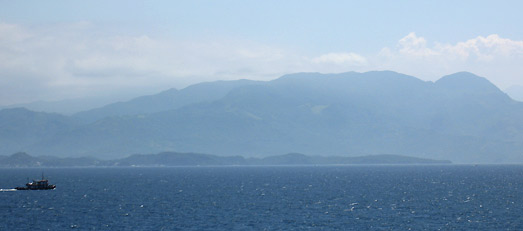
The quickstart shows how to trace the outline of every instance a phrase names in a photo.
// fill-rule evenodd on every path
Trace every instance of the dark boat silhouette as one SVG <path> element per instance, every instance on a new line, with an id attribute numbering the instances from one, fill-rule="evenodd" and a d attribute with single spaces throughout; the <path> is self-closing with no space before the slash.
<path id="1" fill-rule="evenodd" d="M 47 179 L 44 178 L 43 173 L 42 175 L 42 179 L 40 180 L 34 180 L 31 182 L 27 183 L 25 187 L 17 187 L 14 189 L 19 190 L 51 190 L 56 188 L 56 186 L 54 185 L 49 184 Z"/>

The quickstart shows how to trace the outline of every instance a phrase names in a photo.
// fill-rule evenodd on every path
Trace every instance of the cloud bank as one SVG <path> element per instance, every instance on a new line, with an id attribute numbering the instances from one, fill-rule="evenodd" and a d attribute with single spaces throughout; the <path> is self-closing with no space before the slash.
<path id="1" fill-rule="evenodd" d="M 485 37 L 481 36 L 453 44 L 430 42 L 412 32 L 398 40 L 396 47 L 385 47 L 374 54 L 359 54 L 345 50 L 315 54 L 308 54 L 269 44 L 263 44 L 252 41 L 218 38 L 203 40 L 187 40 L 143 34 L 137 35 L 116 34 L 99 29 L 96 25 L 86 22 L 39 27 L 32 27 L 0 22 L 0 105 L 19 103 L 41 100 L 58 100 L 66 98 L 82 98 L 98 96 L 125 95 L 137 95 L 155 92 L 173 87 L 179 88 L 191 84 L 203 81 L 235 79 L 243 78 L 265 80 L 276 78 L 286 73 L 301 72 L 331 72 L 382 70 L 386 69 L 416 76 L 428 80 L 435 80 L 444 75 L 460 71 L 470 71 L 489 78 L 493 82 L 502 87 L 518 84 L 523 85 L 521 74 L 523 70 L 523 41 L 516 41 L 493 34 Z"/>
<path id="2" fill-rule="evenodd" d="M 469 71 L 487 77 L 491 81 L 501 87 L 505 87 L 523 82 L 523 66 L 519 64 L 523 62 L 523 41 L 517 41 L 505 38 L 495 34 L 489 35 L 485 37 L 481 36 L 453 44 L 449 44 L 434 42 L 433 45 L 429 45 L 426 39 L 417 35 L 413 32 L 399 40 L 396 47 L 392 48 L 384 47 L 374 59 L 373 65 L 381 69 L 391 69 L 431 80 L 435 80 L 443 75 L 461 71 Z"/>

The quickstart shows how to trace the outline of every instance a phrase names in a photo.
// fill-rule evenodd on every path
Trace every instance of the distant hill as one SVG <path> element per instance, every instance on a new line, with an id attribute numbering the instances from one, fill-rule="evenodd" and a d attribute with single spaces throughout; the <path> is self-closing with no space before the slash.
<path id="1" fill-rule="evenodd" d="M 331 157 L 309 156 L 297 153 L 261 158 L 245 158 L 240 156 L 224 157 L 214 155 L 194 153 L 185 153 L 165 152 L 165 153 L 142 155 L 133 155 L 125 158 L 113 160 L 100 160 L 93 158 L 79 157 L 81 158 L 62 158 L 45 156 L 43 157 L 34 157 L 24 153 L 16 153 L 9 156 L 0 157 L 0 167 L 78 167 L 139 166 L 215 166 L 234 165 L 238 166 L 259 165 L 329 165 L 352 164 L 450 164 L 450 161 L 425 159 L 403 156 L 389 155 L 351 157 Z"/>
<path id="2" fill-rule="evenodd" d="M 22 152 L 18 152 L 9 156 L 4 156 L 0 157 L 0 167 L 74 167 L 97 166 L 107 166 L 110 162 L 102 161 L 98 160 L 94 158 L 85 157 L 75 158 L 62 158 L 47 156 L 37 157 L 31 156 L 26 153 Z"/>
<path id="3" fill-rule="evenodd" d="M 0 110 L 0 154 L 6 154 L 11 153 L 26 149 L 37 143 L 49 137 L 59 136 L 68 132 L 78 125 L 75 120 L 69 117 L 58 114 L 47 113 L 30 111 L 24 108 L 14 108 L 8 109 Z"/>
<path id="4" fill-rule="evenodd" d="M 103 159 L 117 159 L 132 153 L 158 153 L 168 151 L 206 153 L 211 153 L 221 156 L 272 156 L 284 153 L 304 153 L 314 156 L 342 156 L 349 157 L 388 154 L 433 159 L 446 159 L 460 163 L 523 163 L 523 103 L 515 101 L 484 78 L 466 72 L 462 72 L 443 77 L 435 82 L 423 81 L 414 77 L 389 71 L 375 71 L 363 73 L 352 72 L 336 74 L 302 73 L 287 75 L 272 81 L 263 82 L 243 81 L 224 81 L 196 85 L 180 90 L 170 90 L 157 95 L 138 98 L 125 103 L 109 105 L 105 107 L 77 114 L 71 117 L 58 117 L 52 114 L 40 114 L 26 111 L 27 115 L 44 118 L 39 126 L 54 124 L 54 129 L 37 129 L 32 126 L 24 127 L 31 120 L 10 118 L 13 122 L 0 124 L 0 131 L 4 130 L 2 126 L 19 123 L 10 130 L 19 134 L 31 135 L 32 139 L 22 139 L 20 135 L 11 136 L 7 131 L 0 136 L 5 145 L 0 153 L 5 155 L 18 151 L 66 157 L 91 156 Z M 0 118 L 10 111 L 1 110 Z"/>
<path id="5" fill-rule="evenodd" d="M 0 106 L 0 109 L 19 108 L 25 108 L 32 111 L 40 112 L 53 113 L 57 113 L 65 115 L 71 115 L 79 112 L 96 108 L 106 105 L 108 103 L 114 102 L 114 99 L 99 97 L 101 98 L 70 99 L 57 101 L 39 101 L 27 103 L 16 104 L 12 105 Z"/>
<path id="6" fill-rule="evenodd" d="M 41 166 L 41 162 L 39 162 L 39 158 L 36 158 L 22 152 L 21 152 L 8 156 L 0 157 L 0 166 L 3 167 L 32 167 Z"/>

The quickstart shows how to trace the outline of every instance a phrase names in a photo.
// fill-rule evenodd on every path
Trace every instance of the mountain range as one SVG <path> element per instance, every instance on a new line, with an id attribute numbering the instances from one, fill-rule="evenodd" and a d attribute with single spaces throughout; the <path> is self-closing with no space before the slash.
<path id="1" fill-rule="evenodd" d="M 139 97 L 130 101 L 116 103 L 67 116 L 49 113 L 36 112 L 21 108 L 0 110 L 0 154 L 5 155 L 19 151 L 64 157 L 90 156 L 105 159 L 115 159 L 139 153 L 156 153 L 168 151 L 208 153 L 223 156 L 263 157 L 295 152 L 318 156 L 354 156 L 387 154 L 404 155 L 421 158 L 446 159 L 459 163 L 523 163 L 523 103 L 513 100 L 486 79 L 466 72 L 462 72 L 443 77 L 435 82 L 423 81 L 415 77 L 389 71 L 374 71 L 363 73 L 352 72 L 337 74 L 302 73 L 286 75 L 271 81 L 252 81 L 248 80 L 222 81 L 197 84 L 180 90 L 172 89 L 154 95 Z"/>

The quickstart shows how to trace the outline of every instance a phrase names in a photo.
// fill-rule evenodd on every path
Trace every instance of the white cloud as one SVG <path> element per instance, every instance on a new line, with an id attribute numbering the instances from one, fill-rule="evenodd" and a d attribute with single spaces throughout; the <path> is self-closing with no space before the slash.
<path id="1" fill-rule="evenodd" d="M 372 60 L 372 67 L 379 69 L 389 69 L 409 74 L 429 80 L 435 80 L 444 75 L 460 71 L 469 71 L 487 77 L 491 81 L 499 86 L 504 87 L 514 84 L 523 83 L 523 64 L 523 41 L 519 41 L 503 38 L 496 34 L 489 35 L 485 37 L 481 36 L 452 44 L 435 42 L 431 46 L 425 38 L 418 36 L 414 33 L 410 33 L 398 41 L 397 46 L 393 48 L 384 47 Z"/>
<path id="2" fill-rule="evenodd" d="M 439 54 L 438 52 L 426 47 L 426 42 L 425 38 L 421 37 L 418 37 L 413 31 L 403 38 L 399 40 L 398 44 L 400 53 L 406 55 L 418 57 L 437 55 Z"/>
<path id="3" fill-rule="evenodd" d="M 491 61 L 494 59 L 498 58 L 515 57 L 523 55 L 523 41 L 516 41 L 500 37 L 498 34 L 493 34 L 486 37 L 479 36 L 473 39 L 470 39 L 464 42 L 460 42 L 454 45 L 439 45 L 435 48 L 441 50 L 449 54 L 460 56 L 464 58 L 475 57 L 481 61 Z"/>
<path id="4" fill-rule="evenodd" d="M 368 64 L 366 58 L 360 55 L 353 53 L 328 53 L 312 59 L 312 62 L 315 63 L 319 64 L 326 63 L 330 63 L 339 65 L 360 66 Z"/>
<path id="5" fill-rule="evenodd" d="M 30 37 L 31 37 L 31 35 L 25 31 L 21 30 L 21 28 L 16 25 L 13 24 L 9 24 L 0 22 L 0 43 L 3 44 L 10 42 L 18 42 L 26 39 Z"/>
<path id="6" fill-rule="evenodd" d="M 116 35 L 100 31 L 94 26 L 85 22 L 80 23 L 57 25 L 44 28 L 30 28 L 15 24 L 0 23 L 0 105 L 39 100 L 54 100 L 73 97 L 87 97 L 97 94 L 120 94 L 124 92 L 131 92 L 135 95 L 154 92 L 173 87 L 182 87 L 186 85 L 207 80 L 248 78 L 255 79 L 275 78 L 300 66 L 302 58 L 278 48 L 246 41 L 216 40 L 210 41 L 192 41 L 153 37 L 146 35 Z M 29 94 L 23 93 L 26 89 L 31 89 Z"/>
<path id="7" fill-rule="evenodd" d="M 413 31 L 406 36 L 400 39 L 396 51 L 396 55 L 401 56 L 417 58 L 424 57 L 435 57 L 458 58 L 463 60 L 468 59 L 475 59 L 481 61 L 490 61 L 497 58 L 503 58 L 523 55 L 523 41 L 516 41 L 500 37 L 499 35 L 493 34 L 486 37 L 480 36 L 463 42 L 459 42 L 455 44 L 448 44 L 436 43 L 432 46 L 427 46 L 427 42 L 425 38 L 417 36 Z M 391 48 L 384 48 L 382 52 L 386 51 L 388 53 L 381 55 L 391 56 Z"/>
<path id="8" fill-rule="evenodd" d="M 431 42 L 413 32 L 398 40 L 396 47 L 384 47 L 379 53 L 363 55 L 350 52 L 336 52 L 312 55 L 306 55 L 280 47 L 243 40 L 221 39 L 194 41 L 148 35 L 126 35 L 101 29 L 88 22 L 30 27 L 0 22 L 0 105 L 40 100 L 57 100 L 69 98 L 124 94 L 133 95 L 152 93 L 172 87 L 178 88 L 201 81 L 235 79 L 245 78 L 263 80 L 273 79 L 287 73 L 300 72 L 335 72 L 381 70 L 385 69 L 397 71 L 430 80 L 435 80 L 444 75 L 459 71 L 470 71 L 486 77 L 503 87 L 515 84 L 523 85 L 523 41 L 515 41 L 495 34 L 484 37 L 481 36 L 453 44 Z"/>

